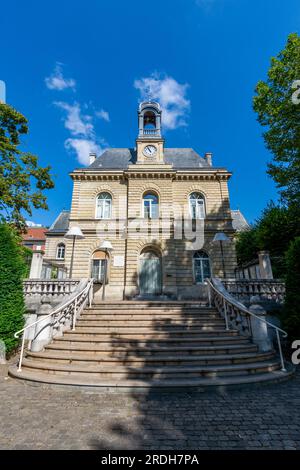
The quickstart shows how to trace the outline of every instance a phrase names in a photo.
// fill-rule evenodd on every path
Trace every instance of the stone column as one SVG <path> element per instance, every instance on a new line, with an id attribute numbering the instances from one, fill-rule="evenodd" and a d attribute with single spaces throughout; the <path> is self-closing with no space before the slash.
<path id="1" fill-rule="evenodd" d="M 35 329 L 34 338 L 31 345 L 31 351 L 37 352 L 42 350 L 47 343 L 48 345 L 52 338 L 52 330 L 53 332 L 52 323 L 52 318 L 45 318 L 50 314 L 54 307 L 51 307 L 50 300 L 47 296 L 43 296 L 41 300 L 41 305 L 37 313 L 37 320 L 42 320 L 35 325 Z"/>
<path id="2" fill-rule="evenodd" d="M 0 364 L 6 364 L 6 347 L 4 341 L 0 339 Z"/>
<path id="3" fill-rule="evenodd" d="M 258 251 L 259 265 L 261 279 L 273 279 L 273 276 L 271 262 L 270 258 L 269 253 L 268 251 L 260 251 L 259 253 Z"/>
<path id="4" fill-rule="evenodd" d="M 44 252 L 40 250 L 35 250 L 37 251 L 33 251 L 33 253 L 31 263 L 29 278 L 32 279 L 40 279 L 41 277 L 42 268 L 43 262 L 43 256 Z"/>
<path id="5" fill-rule="evenodd" d="M 255 317 L 251 316 L 251 322 L 252 334 L 253 342 L 257 345 L 260 352 L 264 352 L 269 351 L 273 349 L 272 341 L 270 339 L 268 332 L 268 325 L 264 322 Z M 260 300 L 259 296 L 252 296 L 250 299 L 250 304 L 249 310 L 258 317 L 264 320 L 266 319 L 266 312 L 260 304 Z"/>

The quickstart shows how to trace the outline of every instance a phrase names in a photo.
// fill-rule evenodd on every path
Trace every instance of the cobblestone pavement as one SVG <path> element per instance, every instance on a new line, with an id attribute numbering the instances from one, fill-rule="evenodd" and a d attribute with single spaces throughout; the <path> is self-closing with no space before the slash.
<path id="1" fill-rule="evenodd" d="M 157 394 L 150 391 L 144 396 L 127 393 L 91 392 L 77 389 L 55 388 L 51 386 L 19 381 L 6 376 L 6 368 L 0 365 L 0 449 L 127 449 L 269 449 L 300 449 L 300 368 L 294 378 L 287 382 L 247 389 L 216 392 L 178 392 Z"/>

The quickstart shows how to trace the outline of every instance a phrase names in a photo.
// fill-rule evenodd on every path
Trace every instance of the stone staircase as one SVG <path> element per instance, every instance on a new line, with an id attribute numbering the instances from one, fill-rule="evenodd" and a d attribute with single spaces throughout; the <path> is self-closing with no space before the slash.
<path id="1" fill-rule="evenodd" d="M 224 321 L 215 309 L 194 301 L 128 301 L 118 302 L 106 301 L 85 309 L 77 321 L 75 331 L 65 331 L 63 336 L 56 338 L 40 352 L 26 351 L 21 373 L 14 366 L 10 370 L 10 374 L 19 378 L 49 383 L 106 387 L 154 388 L 193 387 L 229 385 L 282 379 L 288 374 L 280 371 L 280 362 L 274 351 L 261 353 L 249 339 L 240 335 L 237 330 L 226 330 Z"/>

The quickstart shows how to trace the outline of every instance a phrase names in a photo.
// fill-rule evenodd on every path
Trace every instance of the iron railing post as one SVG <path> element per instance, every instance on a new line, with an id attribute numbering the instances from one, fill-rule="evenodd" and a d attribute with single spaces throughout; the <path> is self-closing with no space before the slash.
<path id="1" fill-rule="evenodd" d="M 284 373 L 286 370 L 284 361 L 283 356 L 281 345 L 281 342 L 279 333 L 278 329 L 276 329 L 276 333 L 277 337 L 278 346 L 280 357 L 281 365 L 281 369 Z"/>
<path id="2" fill-rule="evenodd" d="M 76 320 L 77 312 L 77 298 L 75 298 L 74 309 L 73 316 L 73 320 L 72 331 L 76 330 L 75 329 Z"/>
<path id="3" fill-rule="evenodd" d="M 225 298 L 223 298 L 223 302 L 224 314 L 225 320 L 226 330 L 229 330 L 228 322 L 227 313 L 227 307 Z"/>
<path id="4" fill-rule="evenodd" d="M 89 292 L 89 307 L 93 306 L 92 305 L 93 297 L 93 278 L 90 283 Z"/>
<path id="5" fill-rule="evenodd" d="M 20 355 L 18 367 L 18 371 L 21 371 L 22 369 L 22 363 L 24 351 L 25 339 L 25 331 L 23 332 L 22 341 L 21 350 Z"/>

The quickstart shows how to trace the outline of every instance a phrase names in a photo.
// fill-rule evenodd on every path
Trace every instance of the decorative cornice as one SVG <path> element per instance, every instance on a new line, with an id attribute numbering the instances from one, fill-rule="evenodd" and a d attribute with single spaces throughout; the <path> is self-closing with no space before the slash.
<path id="1" fill-rule="evenodd" d="M 164 170 L 160 168 L 156 169 L 152 168 L 146 169 L 135 169 L 131 166 L 130 170 L 119 171 L 111 170 L 76 170 L 70 173 L 71 178 L 75 181 L 77 180 L 92 181 L 111 181 L 131 179 L 172 179 L 176 181 L 198 180 L 199 181 L 207 180 L 227 181 L 232 175 L 232 173 L 223 168 L 217 169 L 213 169 L 203 168 L 195 170 Z"/>

